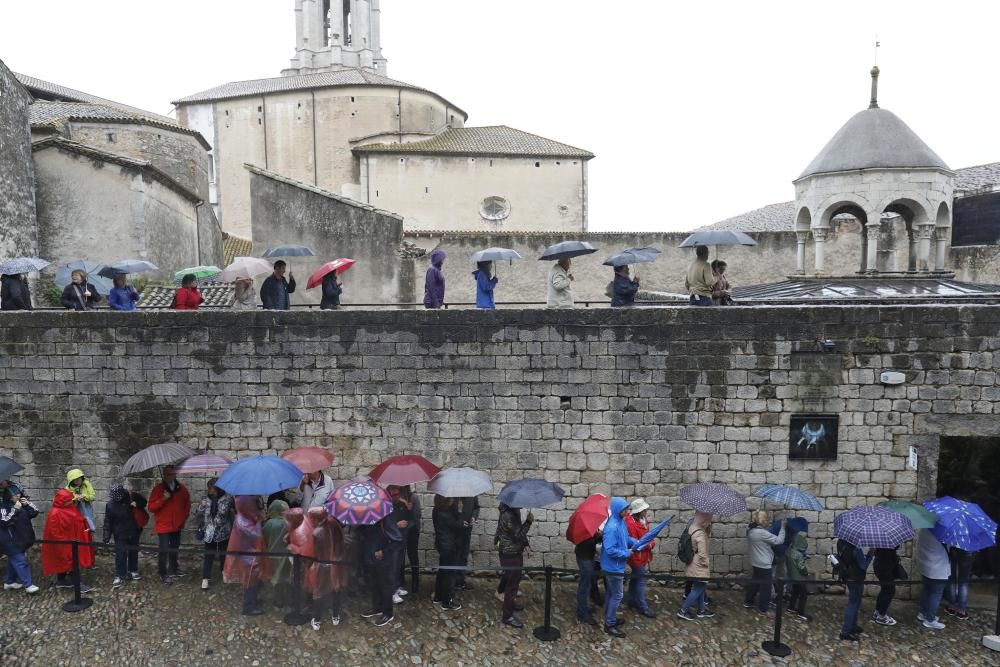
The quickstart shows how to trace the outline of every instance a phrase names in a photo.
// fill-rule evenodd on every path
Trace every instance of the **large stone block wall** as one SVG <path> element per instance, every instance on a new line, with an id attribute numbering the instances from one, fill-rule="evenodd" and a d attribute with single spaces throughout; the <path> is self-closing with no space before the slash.
<path id="1" fill-rule="evenodd" d="M 382 312 L 10 313 L 0 319 L 0 452 L 26 464 L 21 479 L 34 497 L 49 499 L 69 468 L 81 465 L 93 479 L 102 501 L 120 463 L 142 446 L 169 440 L 233 456 L 276 453 L 301 444 L 328 447 L 337 456 L 331 475 L 343 480 L 368 471 L 391 454 L 420 453 L 443 466 L 471 465 L 490 472 L 497 486 L 521 477 L 543 477 L 561 484 L 568 494 L 563 504 L 536 512 L 532 562 L 574 566 L 572 548 L 563 536 L 571 510 L 592 492 L 647 498 L 655 519 L 674 513 L 680 519 L 660 545 L 655 568 L 675 568 L 676 538 L 691 510 L 678 503 L 681 486 L 700 481 L 724 481 L 745 494 L 764 482 L 796 484 L 822 499 L 825 511 L 800 513 L 811 521 L 815 552 L 829 551 L 834 512 L 891 497 L 913 499 L 934 496 L 939 435 L 993 435 L 1000 433 L 1000 333 L 1000 307 L 936 306 L 681 308 L 556 312 L 535 310 Z M 839 414 L 839 458 L 834 461 L 795 461 L 788 458 L 788 419 L 795 413 Z M 713 538 L 714 568 L 721 573 L 741 572 L 745 564 L 745 514 L 717 524 Z M 474 539 L 475 563 L 494 563 L 495 497 L 486 495 Z M 906 371 L 906 383 L 891 388 L 878 383 L 878 373 L 887 367 Z M 423 546 L 431 550 L 430 498 L 425 496 Z M 820 335 L 837 343 L 833 353 L 815 351 Z M 909 446 L 920 451 L 919 470 L 907 469 Z"/>
<path id="2" fill-rule="evenodd" d="M 32 100 L 31 96 L 1 60 L 0 63 L 0 259 L 37 254 L 37 248 L 34 168 L 31 157 L 31 140 L 28 108 Z"/>

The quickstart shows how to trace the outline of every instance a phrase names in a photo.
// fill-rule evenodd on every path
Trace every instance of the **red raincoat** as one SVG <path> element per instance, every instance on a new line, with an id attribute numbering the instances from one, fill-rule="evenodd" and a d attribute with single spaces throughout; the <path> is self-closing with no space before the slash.
<path id="1" fill-rule="evenodd" d="M 253 496 L 236 496 L 237 515 L 227 547 L 229 551 L 258 552 L 266 552 L 266 545 L 263 534 L 262 525 L 265 516 L 258 504 L 258 499 Z M 238 583 L 244 588 L 255 586 L 263 581 L 270 581 L 271 575 L 270 558 L 252 555 L 227 555 L 223 572 L 224 583 Z"/>
<path id="2" fill-rule="evenodd" d="M 647 548 L 633 553 L 628 560 L 629 566 L 633 568 L 648 566 L 654 558 L 652 552 L 656 545 L 656 541 L 654 539 Z M 626 526 L 630 537 L 637 539 L 642 537 L 649 532 L 649 527 L 648 522 L 644 524 L 637 520 L 632 515 L 628 515 L 625 519 Z"/>
<path id="3" fill-rule="evenodd" d="M 43 540 L 54 540 L 77 541 L 83 543 L 91 543 L 92 537 L 85 519 L 73 502 L 73 493 L 66 489 L 60 489 L 56 494 L 46 520 L 43 536 Z M 41 559 L 44 576 L 50 576 L 73 572 L 72 545 L 42 544 Z M 81 545 L 78 549 L 80 568 L 91 568 L 94 563 L 93 547 Z"/>
<path id="4" fill-rule="evenodd" d="M 310 508 L 308 513 L 309 523 L 313 525 L 313 542 L 315 558 L 324 561 L 339 561 L 344 559 L 344 546 L 343 531 L 338 521 L 328 515 L 324 507 Z M 314 599 L 320 599 L 329 594 L 339 592 L 346 582 L 347 571 L 345 566 L 337 564 L 311 562 L 307 570 L 306 577 L 306 588 L 311 592 Z"/>

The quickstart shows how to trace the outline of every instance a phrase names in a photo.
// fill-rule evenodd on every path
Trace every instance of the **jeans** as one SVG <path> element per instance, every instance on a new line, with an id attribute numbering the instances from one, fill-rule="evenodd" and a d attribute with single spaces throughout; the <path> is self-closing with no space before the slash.
<path id="1" fill-rule="evenodd" d="M 971 558 L 968 562 L 960 563 L 952 562 L 952 575 L 947 588 L 945 597 L 952 607 L 960 611 L 967 611 L 969 590 L 969 581 L 971 577 L 972 563 Z"/>
<path id="2" fill-rule="evenodd" d="M 258 607 L 258 593 L 260 585 L 258 584 L 244 589 L 243 594 L 243 602 L 242 611 L 244 614 L 256 610 Z"/>
<path id="3" fill-rule="evenodd" d="M 927 577 L 922 577 L 923 583 L 920 598 L 920 608 L 923 615 L 926 620 L 931 621 L 937 618 L 937 612 L 943 593 L 949 581 L 945 580 L 931 579 Z"/>
<path id="4" fill-rule="evenodd" d="M 32 576 L 30 566 L 25 554 L 23 552 L 7 556 L 8 563 L 5 583 L 10 584 L 20 581 L 25 587 L 33 585 Z"/>
<path id="5" fill-rule="evenodd" d="M 880 580 L 880 589 L 876 599 L 876 610 L 879 615 L 884 616 L 888 615 L 888 610 L 890 605 L 894 598 L 896 591 L 896 585 L 893 581 L 887 580 Z"/>
<path id="6" fill-rule="evenodd" d="M 789 603 L 789 609 L 803 616 L 806 612 L 806 603 L 808 596 L 808 589 L 806 584 L 796 582 L 791 585 L 791 595 Z"/>
<path id="7" fill-rule="evenodd" d="M 158 557 L 158 573 L 162 578 L 170 574 L 177 574 L 178 570 L 178 553 L 167 553 L 165 549 L 175 549 L 179 548 L 181 539 L 181 531 L 171 533 L 161 533 L 157 535 L 159 548 Z"/>
<path id="8" fill-rule="evenodd" d="M 218 557 L 220 564 L 220 572 L 224 568 L 225 560 L 225 554 L 228 544 L 228 539 L 223 541 L 205 543 L 202 567 L 202 579 L 210 579 L 211 572 L 214 559 Z"/>
<path id="9" fill-rule="evenodd" d="M 434 598 L 441 603 L 445 605 L 452 603 L 455 585 L 458 579 L 456 570 L 442 570 L 438 569 L 436 577 Z M 439 551 L 439 565 L 444 566 L 455 566 L 460 564 L 460 551 L 457 549 L 448 549 Z"/>
<path id="10" fill-rule="evenodd" d="M 632 569 L 628 589 L 628 606 L 634 608 L 644 611 L 648 611 L 648 604 L 646 600 L 646 593 L 648 578 L 648 566 L 636 567 Z"/>
<path id="11" fill-rule="evenodd" d="M 521 570 L 512 570 L 503 572 L 498 585 L 497 592 L 504 595 L 502 614 L 504 619 L 513 617 L 516 596 L 523 573 Z M 523 567 L 523 555 L 519 554 L 515 555 L 510 555 L 500 554 L 499 558 L 501 567 Z"/>
<path id="12" fill-rule="evenodd" d="M 116 537 L 114 548 L 114 555 L 115 573 L 116 577 L 124 579 L 129 573 L 138 571 L 138 548 L 139 544 L 138 537 L 133 540 L 125 540 L 119 541 Z"/>
<path id="13" fill-rule="evenodd" d="M 762 613 L 767 612 L 771 596 L 771 592 L 772 568 L 761 568 L 753 567 L 752 579 L 760 581 L 748 584 L 745 596 L 745 605 L 752 604 L 756 597 L 757 609 Z"/>
<path id="14" fill-rule="evenodd" d="M 848 603 L 846 608 L 844 622 L 841 631 L 843 635 L 853 634 L 858 626 L 858 621 L 864 590 L 864 585 L 863 581 L 847 581 L 848 595 Z"/>
<path id="15" fill-rule="evenodd" d="M 706 609 L 705 594 L 707 587 L 707 582 L 703 581 L 692 581 L 690 591 L 687 595 L 682 605 L 681 612 L 686 614 L 696 603 L 699 612 L 704 612 Z"/>
<path id="16" fill-rule="evenodd" d="M 592 559 L 579 559 L 578 557 L 577 562 L 580 573 L 580 577 L 576 597 L 576 611 L 578 618 L 585 618 L 591 616 L 591 609 L 589 604 L 588 597 L 593 597 L 593 590 L 596 583 L 595 571 L 597 563 Z"/>
<path id="17" fill-rule="evenodd" d="M 694 295 L 690 295 L 689 301 L 690 305 L 697 306 L 713 306 L 714 304 L 711 297 L 707 296 Z"/>
<path id="18" fill-rule="evenodd" d="M 613 627 L 617 622 L 617 610 L 624 596 L 624 577 L 623 573 L 605 573 L 605 627 Z"/>

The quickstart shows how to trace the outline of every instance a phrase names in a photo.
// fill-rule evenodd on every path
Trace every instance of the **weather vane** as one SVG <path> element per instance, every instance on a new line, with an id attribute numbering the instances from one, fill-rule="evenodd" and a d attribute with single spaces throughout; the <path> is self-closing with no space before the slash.
<path id="1" fill-rule="evenodd" d="M 876 34 L 875 44 L 874 51 L 874 62 L 873 64 L 877 66 L 878 48 L 880 47 L 880 43 L 878 35 Z"/>

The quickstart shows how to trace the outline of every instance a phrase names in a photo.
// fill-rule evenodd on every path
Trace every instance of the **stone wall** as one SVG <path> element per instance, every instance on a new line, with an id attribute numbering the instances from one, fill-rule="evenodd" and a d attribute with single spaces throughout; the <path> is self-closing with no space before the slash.
<path id="1" fill-rule="evenodd" d="M 745 494 L 764 482 L 796 484 L 821 498 L 827 510 L 799 513 L 810 520 L 814 553 L 829 552 L 834 512 L 887 498 L 918 499 L 934 495 L 939 435 L 991 435 L 1000 433 L 998 306 L 936 306 L 673 308 L 614 311 L 477 311 L 10 313 L 0 320 L 0 452 L 26 464 L 21 479 L 35 498 L 48 499 L 68 468 L 83 466 L 103 498 L 118 466 L 140 447 L 169 440 L 233 456 L 280 452 L 300 444 L 327 447 L 337 456 L 332 475 L 341 480 L 368 471 L 388 456 L 405 452 L 421 453 L 442 466 L 473 465 L 492 474 L 497 491 L 507 480 L 542 476 L 565 487 L 566 501 L 536 513 L 531 562 L 573 566 L 572 548 L 563 536 L 572 508 L 594 491 L 648 499 L 654 519 L 675 513 L 679 518 L 657 551 L 656 569 L 676 568 L 676 539 L 691 511 L 677 500 L 681 486 L 700 481 L 726 482 Z M 797 412 L 839 415 L 839 457 L 831 462 L 789 460 L 789 417 Z M 713 537 L 713 567 L 720 573 L 739 572 L 745 566 L 745 514 L 717 524 Z M 494 563 L 495 497 L 489 495 L 474 537 L 475 563 Z M 891 387 L 878 384 L 878 372 L 886 367 L 906 371 L 906 383 Z M 430 498 L 425 497 L 423 547 L 431 549 Z M 836 341 L 835 352 L 815 352 L 819 335 Z M 909 446 L 919 448 L 919 471 L 906 468 Z"/>
<path id="2" fill-rule="evenodd" d="M 32 100 L 31 96 L 1 60 L 0 63 L 0 258 L 37 255 L 35 194 L 34 189 L 34 171 L 31 156 L 31 140 L 28 108 Z"/>

